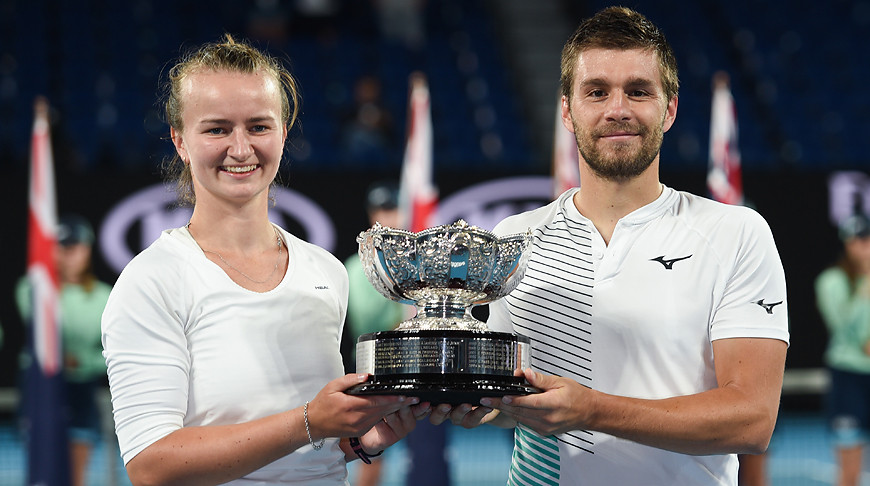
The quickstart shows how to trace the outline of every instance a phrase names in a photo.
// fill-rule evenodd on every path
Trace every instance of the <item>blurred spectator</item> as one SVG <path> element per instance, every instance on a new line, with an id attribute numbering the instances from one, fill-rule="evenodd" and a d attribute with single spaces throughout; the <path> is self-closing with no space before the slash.
<path id="1" fill-rule="evenodd" d="M 837 486 L 857 486 L 862 472 L 862 459 L 864 447 L 870 431 L 870 276 L 870 219 L 860 211 L 840 223 L 839 235 L 843 245 L 843 254 L 836 264 L 824 270 L 815 281 L 817 305 L 829 333 L 829 340 L 824 359 L 830 373 L 831 383 L 827 398 L 827 412 L 837 454 L 838 469 Z"/>
<path id="2" fill-rule="evenodd" d="M 69 417 L 69 430 L 72 482 L 72 486 L 85 486 L 87 466 L 94 443 L 99 440 L 101 423 L 95 393 L 106 383 L 106 364 L 102 355 L 101 332 L 101 316 L 111 290 L 110 285 L 97 279 L 92 270 L 92 246 L 94 242 L 94 233 L 92 227 L 82 216 L 68 215 L 60 219 L 57 235 L 56 266 L 61 287 L 59 305 L 67 405 L 66 409 Z M 23 322 L 28 323 L 32 314 L 31 286 L 26 276 L 18 281 L 16 289 L 16 302 Z M 31 356 L 24 354 L 22 358 L 21 369 L 27 369 Z"/>
<path id="3" fill-rule="evenodd" d="M 348 328 L 354 348 L 359 337 L 367 333 L 391 330 L 404 319 L 407 306 L 388 299 L 380 294 L 367 279 L 358 254 L 355 253 L 344 261 L 349 277 L 349 293 L 347 315 Z M 398 206 L 398 186 L 390 182 L 377 182 L 367 190 L 366 207 L 370 226 L 378 222 L 384 226 L 396 228 L 400 225 Z M 359 465 L 355 486 L 375 486 L 379 484 L 382 474 L 383 458 L 373 458 L 371 465 Z M 418 427 L 425 423 L 420 421 Z"/>
<path id="4" fill-rule="evenodd" d="M 390 330 L 410 315 L 405 315 L 411 308 L 388 299 L 380 294 L 367 279 L 358 255 L 354 254 L 345 261 L 349 277 L 348 326 L 354 345 L 362 334 Z M 404 482 L 409 486 L 449 486 L 449 466 L 446 455 L 447 427 L 432 425 L 427 419 L 417 423 L 416 428 L 405 438 L 410 458 L 410 466 Z M 399 228 L 400 222 L 398 206 L 399 198 L 398 184 L 391 182 L 376 182 L 367 190 L 366 205 L 370 225 L 377 222 L 384 226 Z M 373 486 L 378 484 L 382 475 L 382 460 L 373 460 L 371 465 L 362 465 L 355 486 Z"/>
<path id="5" fill-rule="evenodd" d="M 383 101 L 381 87 L 381 81 L 374 75 L 363 75 L 355 81 L 353 105 L 342 118 L 341 144 L 344 155 L 348 160 L 369 161 L 383 161 L 388 159 L 394 142 L 394 123 L 392 114 Z"/>

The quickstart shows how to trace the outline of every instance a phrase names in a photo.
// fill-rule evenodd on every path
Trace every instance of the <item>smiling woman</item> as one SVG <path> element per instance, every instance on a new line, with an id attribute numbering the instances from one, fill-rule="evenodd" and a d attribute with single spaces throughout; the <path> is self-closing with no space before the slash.
<path id="1" fill-rule="evenodd" d="M 207 207 L 254 202 L 261 198 L 268 198 L 268 190 L 278 171 L 288 128 L 282 121 L 280 86 L 273 77 L 199 68 L 180 79 L 181 90 L 185 95 L 185 103 L 182 107 L 181 128 L 171 127 L 170 132 L 178 156 L 190 172 L 195 199 L 210 198 Z"/>
<path id="2" fill-rule="evenodd" d="M 102 319 L 102 337 L 114 407 L 116 430 L 127 471 L 134 484 L 283 484 L 289 481 L 318 485 L 345 484 L 347 461 L 375 454 L 404 437 L 429 410 L 428 405 L 415 406 L 417 398 L 349 396 L 343 391 L 367 379 L 366 375 L 343 375 L 339 340 L 347 306 L 348 277 L 341 263 L 325 250 L 304 241 L 268 221 L 269 191 L 280 165 L 287 134 L 298 112 L 296 85 L 289 73 L 273 58 L 228 36 L 224 42 L 206 45 L 186 57 L 169 71 L 165 106 L 175 153 L 172 163 L 178 167 L 179 195 L 194 205 L 188 224 L 165 232 L 127 265 L 118 279 Z M 350 437 L 359 438 L 351 448 Z"/>
<path id="3" fill-rule="evenodd" d="M 263 55 L 247 44 L 236 42 L 227 35 L 227 42 L 222 46 L 227 52 L 225 57 L 218 56 L 207 46 L 184 57 L 173 67 L 163 87 L 164 113 L 173 135 L 173 142 L 177 145 L 174 134 L 184 132 L 185 124 L 184 100 L 187 94 L 204 98 L 218 94 L 208 88 L 220 90 L 221 86 L 198 86 L 193 93 L 195 84 L 189 79 L 196 75 L 219 74 L 240 76 L 246 73 L 264 84 L 263 96 L 279 96 L 280 102 L 277 113 L 253 115 L 246 123 L 256 124 L 263 121 L 259 116 L 268 116 L 268 121 L 281 127 L 284 131 L 283 143 L 286 139 L 286 133 L 296 120 L 300 102 L 297 84 L 293 76 L 274 58 Z M 165 166 L 168 176 L 177 180 L 177 190 L 180 200 L 192 205 L 196 202 L 190 165 L 178 151 Z M 198 122 L 218 124 L 211 127 L 201 126 L 196 129 L 212 131 L 217 136 L 226 128 L 218 125 L 230 121 L 213 112 Z M 198 99 L 187 99 L 187 105 L 195 109 Z M 228 100 L 217 105 L 229 108 L 232 103 Z M 258 131 L 263 128 L 255 125 L 254 129 Z"/>

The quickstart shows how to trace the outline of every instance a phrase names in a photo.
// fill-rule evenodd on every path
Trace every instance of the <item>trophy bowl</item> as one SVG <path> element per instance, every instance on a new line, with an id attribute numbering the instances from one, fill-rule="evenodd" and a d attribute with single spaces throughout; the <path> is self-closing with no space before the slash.
<path id="1" fill-rule="evenodd" d="M 416 306 L 416 316 L 400 323 L 395 330 L 363 334 L 358 340 L 356 347 L 357 372 L 371 374 L 369 381 L 348 389 L 348 393 L 360 395 L 408 395 L 434 403 L 478 403 L 480 398 L 537 393 L 521 376 L 514 376 L 514 370 L 530 366 L 530 339 L 519 334 L 490 331 L 485 323 L 472 316 L 471 308 L 503 297 L 513 290 L 522 278 L 529 256 L 531 232 L 501 237 L 460 220 L 452 224 L 434 227 L 415 233 L 376 224 L 358 236 L 359 255 L 368 280 L 383 296 L 398 302 Z"/>

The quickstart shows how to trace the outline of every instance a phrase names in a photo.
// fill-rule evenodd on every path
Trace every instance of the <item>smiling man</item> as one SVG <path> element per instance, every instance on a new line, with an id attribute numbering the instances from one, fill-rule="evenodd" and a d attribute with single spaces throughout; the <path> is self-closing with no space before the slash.
<path id="1" fill-rule="evenodd" d="M 785 276 L 770 229 L 762 216 L 749 208 L 725 205 L 664 186 L 659 179 L 659 155 L 663 137 L 676 120 L 679 87 L 675 57 L 662 32 L 639 12 L 612 6 L 583 22 L 565 46 L 562 56 L 562 120 L 575 135 L 580 156 L 581 188 L 571 189 L 543 208 L 507 218 L 494 229 L 499 236 L 532 230 L 534 235 L 529 263 L 523 280 L 509 296 L 490 305 L 489 328 L 524 334 L 532 338 L 532 370 L 524 370 L 526 379 L 543 392 L 527 396 L 482 399 L 481 406 L 438 407 L 430 420 L 448 420 L 468 428 L 484 423 L 517 428 L 509 484 L 596 485 L 737 485 L 737 453 L 760 453 L 767 448 L 776 420 L 788 340 Z"/>

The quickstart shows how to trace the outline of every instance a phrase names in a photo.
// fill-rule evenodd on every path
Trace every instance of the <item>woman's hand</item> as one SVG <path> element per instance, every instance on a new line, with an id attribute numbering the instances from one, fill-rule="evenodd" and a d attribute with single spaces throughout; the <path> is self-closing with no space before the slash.
<path id="1" fill-rule="evenodd" d="M 431 411 L 431 405 L 427 402 L 403 408 L 386 416 L 367 432 L 360 437 L 360 443 L 364 451 L 370 454 L 376 454 L 397 442 L 408 435 L 416 426 L 416 422 L 427 417 Z"/>
<path id="2" fill-rule="evenodd" d="M 348 374 L 329 382 L 308 404 L 308 425 L 312 440 L 316 441 L 325 437 L 343 437 L 362 436 L 376 425 L 383 422 L 385 417 L 404 409 L 408 410 L 420 401 L 417 397 L 392 396 L 388 395 L 358 396 L 346 394 L 345 390 L 353 386 L 366 381 L 368 374 Z M 402 430 L 406 415 L 402 415 L 402 420 L 398 421 L 395 418 L 391 420 Z"/>

